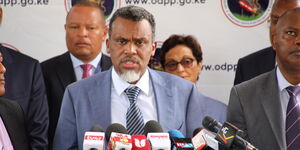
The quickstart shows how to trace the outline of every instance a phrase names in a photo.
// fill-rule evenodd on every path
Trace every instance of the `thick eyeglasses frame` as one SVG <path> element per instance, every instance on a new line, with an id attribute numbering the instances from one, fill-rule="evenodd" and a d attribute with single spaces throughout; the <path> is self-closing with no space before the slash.
<path id="1" fill-rule="evenodd" d="M 189 68 L 193 66 L 193 62 L 196 60 L 192 58 L 184 58 L 179 62 L 173 60 L 166 63 L 165 64 L 165 69 L 170 71 L 174 71 L 178 68 L 178 64 L 180 64 L 185 68 Z"/>

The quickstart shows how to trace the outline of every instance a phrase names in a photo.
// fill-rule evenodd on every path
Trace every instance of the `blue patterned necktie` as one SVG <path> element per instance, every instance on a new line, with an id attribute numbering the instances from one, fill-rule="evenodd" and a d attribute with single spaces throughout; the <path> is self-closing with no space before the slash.
<path id="1" fill-rule="evenodd" d="M 290 97 L 287 109 L 286 120 L 286 136 L 287 150 L 299 150 L 300 148 L 300 107 L 297 101 L 296 96 L 300 91 L 300 87 L 298 86 L 290 86 L 285 89 L 289 92 Z"/>
<path id="2" fill-rule="evenodd" d="M 140 135 L 144 134 L 144 120 L 141 112 L 137 105 L 136 101 L 140 90 L 137 86 L 133 86 L 128 88 L 124 91 L 128 97 L 129 101 L 130 101 L 130 105 L 127 111 L 126 116 L 126 124 L 128 132 L 131 135 L 136 135 L 136 134 Z"/>

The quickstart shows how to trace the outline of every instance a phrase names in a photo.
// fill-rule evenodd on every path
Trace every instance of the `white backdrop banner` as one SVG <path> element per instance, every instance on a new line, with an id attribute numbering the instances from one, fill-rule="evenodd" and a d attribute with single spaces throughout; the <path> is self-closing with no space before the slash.
<path id="1" fill-rule="evenodd" d="M 108 21 L 114 11 L 118 8 L 129 5 L 137 5 L 145 8 L 153 14 L 157 22 L 156 39 L 157 42 L 162 42 L 172 34 L 189 34 L 195 36 L 200 42 L 203 52 L 203 69 L 199 81 L 201 93 L 227 103 L 229 98 L 230 90 L 233 85 L 237 59 L 250 53 L 261 49 L 270 46 L 267 20 L 269 17 L 273 0 L 106 0 L 105 4 L 107 12 L 105 14 Z M 0 4 L 3 9 L 4 15 L 2 24 L 0 28 L 0 43 L 13 48 L 32 57 L 42 61 L 63 53 L 67 50 L 65 43 L 65 35 L 64 26 L 66 14 L 72 5 L 77 0 L 0 0 Z M 105 43 L 103 49 L 105 52 Z"/>

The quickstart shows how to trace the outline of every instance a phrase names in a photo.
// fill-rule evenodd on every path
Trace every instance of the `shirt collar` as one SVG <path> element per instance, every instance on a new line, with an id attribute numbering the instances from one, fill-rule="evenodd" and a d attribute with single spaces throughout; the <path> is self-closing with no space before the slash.
<path id="1" fill-rule="evenodd" d="M 146 94 L 148 97 L 150 90 L 149 92 L 150 87 L 150 83 L 149 72 L 147 68 L 145 72 L 142 76 L 139 81 L 135 84 L 130 84 L 121 79 L 119 75 L 118 75 L 113 66 L 112 71 L 112 79 L 113 85 L 115 88 L 118 95 L 120 96 L 125 89 L 132 86 L 136 86 L 140 88 L 142 92 Z"/>
<path id="2" fill-rule="evenodd" d="M 73 55 L 73 54 L 70 53 L 71 59 L 73 64 L 73 68 L 81 67 L 79 66 L 83 64 L 86 64 L 84 63 Z M 102 56 L 102 52 L 101 52 L 90 62 L 88 63 L 90 64 L 94 67 L 92 68 L 97 68 L 98 65 L 100 61 Z"/>
<path id="3" fill-rule="evenodd" d="M 276 67 L 276 73 L 278 81 L 278 85 L 280 90 L 281 91 L 285 90 L 288 86 L 295 86 L 291 84 L 285 79 L 285 78 L 281 72 L 279 68 L 280 67 Z M 298 85 L 299 87 L 299 84 Z"/>

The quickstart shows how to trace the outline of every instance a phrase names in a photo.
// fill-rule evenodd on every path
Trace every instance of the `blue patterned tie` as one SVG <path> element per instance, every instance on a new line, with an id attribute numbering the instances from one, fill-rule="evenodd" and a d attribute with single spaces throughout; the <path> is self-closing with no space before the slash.
<path id="1" fill-rule="evenodd" d="M 297 101 L 296 96 L 300 91 L 300 87 L 298 86 L 290 86 L 285 89 L 289 92 L 290 97 L 287 109 L 286 120 L 286 136 L 287 150 L 299 150 L 300 148 L 300 107 Z"/>
<path id="2" fill-rule="evenodd" d="M 136 101 L 140 90 L 138 87 L 134 86 L 133 87 L 127 88 L 125 91 L 126 95 L 127 95 L 130 102 L 130 105 L 127 111 L 126 116 L 126 123 L 127 129 L 129 134 L 134 135 L 138 134 L 140 135 L 144 134 L 144 120 L 141 112 L 137 105 Z"/>

